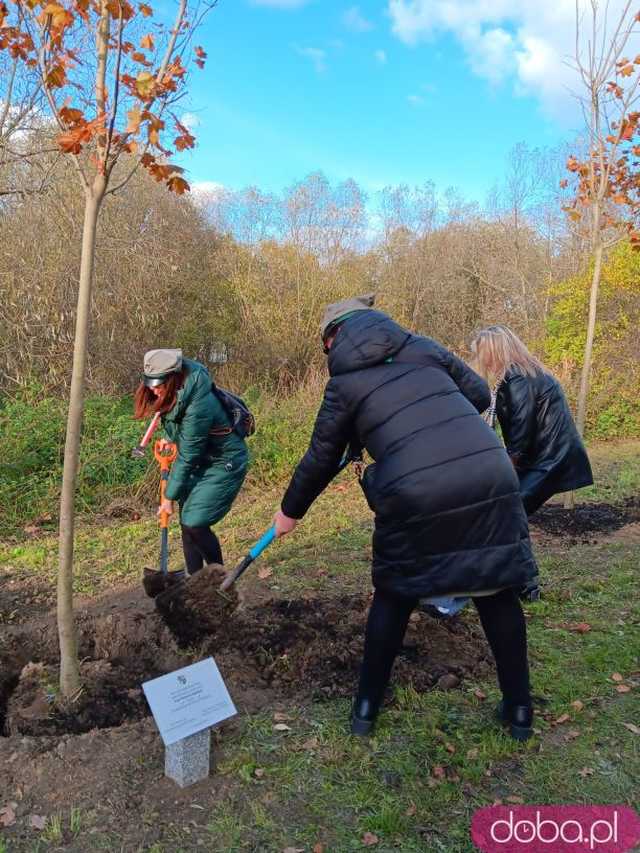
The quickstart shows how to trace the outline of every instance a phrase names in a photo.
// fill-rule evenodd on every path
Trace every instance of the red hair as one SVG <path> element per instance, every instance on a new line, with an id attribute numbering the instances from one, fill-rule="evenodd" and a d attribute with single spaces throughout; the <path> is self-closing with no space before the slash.
<path id="1" fill-rule="evenodd" d="M 134 394 L 134 419 L 145 419 L 159 412 L 164 414 L 170 411 L 175 405 L 177 394 L 184 382 L 185 371 L 183 370 L 178 373 L 171 374 L 159 388 L 161 393 L 157 396 L 142 381 Z"/>

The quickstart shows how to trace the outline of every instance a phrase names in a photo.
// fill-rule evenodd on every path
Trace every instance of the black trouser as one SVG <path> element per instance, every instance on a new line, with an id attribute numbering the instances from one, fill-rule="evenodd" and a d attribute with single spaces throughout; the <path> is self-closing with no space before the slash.
<path id="1" fill-rule="evenodd" d="M 507 589 L 492 595 L 472 599 L 479 613 L 482 626 L 495 659 L 499 684 L 505 701 L 513 705 L 530 705 L 529 678 L 527 652 L 526 624 L 520 602 L 514 589 Z M 381 704 L 395 658 L 401 647 L 409 618 L 418 601 L 414 599 L 399 598 L 376 590 L 368 618 L 365 637 L 365 647 L 357 699 L 368 699 L 376 708 Z"/>
<path id="2" fill-rule="evenodd" d="M 181 524 L 183 550 L 187 569 L 189 574 L 193 574 L 203 568 L 203 565 L 212 563 L 223 564 L 223 558 L 220 544 L 218 538 L 209 527 L 191 527 Z"/>

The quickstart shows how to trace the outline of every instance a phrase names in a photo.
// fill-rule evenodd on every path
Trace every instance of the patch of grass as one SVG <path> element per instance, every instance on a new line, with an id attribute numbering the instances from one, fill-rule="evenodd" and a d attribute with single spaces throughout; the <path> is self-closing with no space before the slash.
<path id="1" fill-rule="evenodd" d="M 588 501 L 618 502 L 626 498 L 636 495 L 640 492 L 640 443 L 636 440 L 594 444 L 588 448 L 594 474 L 594 485 L 576 492 L 576 497 L 579 502 Z"/>
<path id="2" fill-rule="evenodd" d="M 156 850 L 266 851 L 278 853 L 289 846 L 309 850 L 321 843 L 326 851 L 361 851 L 364 832 L 377 835 L 376 851 L 472 853 L 469 826 L 475 809 L 514 797 L 529 803 L 625 803 L 640 809 L 640 737 L 623 725 L 640 719 L 640 610 L 637 592 L 638 547 L 624 542 L 555 547 L 538 554 L 545 599 L 527 607 L 533 692 L 540 699 L 535 720 L 536 737 L 523 746 L 509 739 L 492 718 L 498 691 L 493 679 L 463 682 L 461 689 L 418 694 L 409 684 L 396 690 L 394 702 L 383 710 L 374 738 L 363 742 L 348 735 L 349 700 L 340 700 L 289 706 L 290 732 L 275 732 L 270 709 L 241 718 L 241 725 L 224 736 L 217 749 L 216 775 L 224 781 L 224 796 L 209 807 L 189 834 L 162 817 Z M 324 493 L 294 535 L 273 545 L 240 583 L 282 597 L 315 594 L 330 596 L 369 588 L 371 516 L 352 476 L 347 471 Z M 158 532 L 153 517 L 134 523 L 80 527 L 76 555 L 77 587 L 90 595 L 121 582 L 137 582 L 143 564 L 157 560 Z M 280 497 L 280 489 L 249 490 L 219 527 L 228 563 L 240 557 L 269 523 Z M 33 541 L 0 545 L 0 566 L 14 578 L 31 571 L 53 580 L 55 573 L 55 539 L 49 535 Z M 624 451 L 598 447 L 592 455 L 599 479 L 592 499 L 626 493 L 637 447 L 624 446 Z M 72 849 L 102 849 L 100 835 L 81 835 Z M 180 564 L 178 531 L 172 526 L 172 564 Z M 272 575 L 260 581 L 256 567 L 272 568 Z M 475 611 L 467 607 L 460 618 L 476 621 Z M 590 627 L 584 634 L 574 630 L 582 622 Z M 478 687 L 488 698 L 477 698 Z"/>

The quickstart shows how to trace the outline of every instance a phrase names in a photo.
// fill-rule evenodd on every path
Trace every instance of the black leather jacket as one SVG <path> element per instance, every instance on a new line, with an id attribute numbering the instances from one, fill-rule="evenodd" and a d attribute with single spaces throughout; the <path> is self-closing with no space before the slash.
<path id="1" fill-rule="evenodd" d="M 521 484 L 521 491 L 526 508 L 531 513 L 553 494 L 580 488 L 593 483 L 592 471 L 584 445 L 577 432 L 566 398 L 558 381 L 549 373 L 539 372 L 533 377 L 512 369 L 506 373 L 497 393 L 496 412 L 503 434 L 507 450 L 516 468 Z"/>

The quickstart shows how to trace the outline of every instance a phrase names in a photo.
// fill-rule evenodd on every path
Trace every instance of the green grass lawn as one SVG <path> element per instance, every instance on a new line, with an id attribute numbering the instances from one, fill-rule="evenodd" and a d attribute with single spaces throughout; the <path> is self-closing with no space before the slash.
<path id="1" fill-rule="evenodd" d="M 491 713 L 498 695 L 493 679 L 463 684 L 463 689 L 419 695 L 409 689 L 397 690 L 394 703 L 382 713 L 375 738 L 363 742 L 347 735 L 348 701 L 339 700 L 288 707 L 285 731 L 276 729 L 272 711 L 244 717 L 240 726 L 217 745 L 218 764 L 215 772 L 225 778 L 225 796 L 211 812 L 198 812 L 197 827 L 173 824 L 170 815 L 161 815 L 162 839 L 147 850 L 163 853 L 204 849 L 212 851 L 353 851 L 472 851 L 469 830 L 473 810 L 496 801 L 520 803 L 627 803 L 640 810 L 640 705 L 640 609 L 638 602 L 640 544 L 618 537 L 591 545 L 560 546 L 538 551 L 545 596 L 542 602 L 527 606 L 533 690 L 537 698 L 536 737 L 523 746 L 508 739 L 493 722 Z M 272 547 L 242 581 L 250 595 L 332 595 L 369 588 L 370 514 L 356 484 L 347 472 L 324 494 L 295 533 Z M 153 565 L 157 557 L 157 530 L 153 518 L 133 523 L 82 526 L 75 559 L 77 592 L 92 595 L 138 579 L 142 565 Z M 595 448 L 592 453 L 598 484 L 583 494 L 590 500 L 622 500 L 640 489 L 640 444 L 628 444 Z M 238 558 L 269 524 L 278 503 L 279 491 L 245 496 L 220 528 L 228 563 Z M 53 582 L 56 560 L 53 537 L 0 545 L 0 569 L 15 578 L 37 575 L 45 586 Z M 129 850 L 124 838 L 97 832 L 73 850 Z M 33 849 L 60 849 L 45 833 Z M 179 544 L 174 529 L 172 564 L 180 565 Z M 273 574 L 260 581 L 257 568 L 270 568 Z M 470 607 L 462 618 L 476 619 Z"/>

